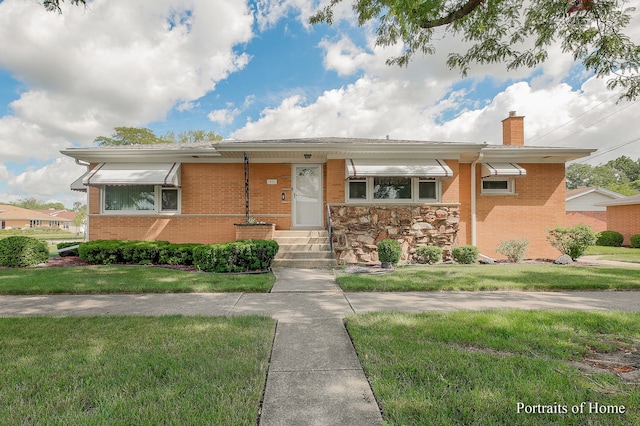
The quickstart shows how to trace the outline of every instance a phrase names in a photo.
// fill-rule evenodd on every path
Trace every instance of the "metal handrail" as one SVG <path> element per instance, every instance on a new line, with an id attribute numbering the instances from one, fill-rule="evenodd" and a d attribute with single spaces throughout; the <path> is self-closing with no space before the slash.
<path id="1" fill-rule="evenodd" d="M 335 255 L 333 247 L 333 227 L 331 218 L 331 214 L 329 205 L 327 202 L 326 207 L 326 215 L 327 229 L 329 237 L 329 242 L 330 248 L 332 255 Z"/>

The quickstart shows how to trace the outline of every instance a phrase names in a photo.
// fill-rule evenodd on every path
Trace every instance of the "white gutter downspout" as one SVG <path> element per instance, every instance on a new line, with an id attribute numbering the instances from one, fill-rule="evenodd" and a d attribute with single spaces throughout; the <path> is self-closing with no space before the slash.
<path id="1" fill-rule="evenodd" d="M 471 245 L 477 246 L 477 239 L 476 198 L 476 194 L 477 190 L 476 185 L 476 167 L 477 163 L 481 161 L 484 154 L 481 150 L 477 157 L 471 164 Z"/>
<path id="2" fill-rule="evenodd" d="M 87 241 L 89 240 L 89 223 L 90 201 L 90 189 L 91 188 L 87 187 L 87 194 L 86 198 L 87 212 L 85 226 L 85 231 L 84 240 Z M 88 172 L 89 171 L 90 163 L 77 159 L 75 159 L 75 163 L 78 165 L 87 167 L 86 168 L 86 172 Z"/>

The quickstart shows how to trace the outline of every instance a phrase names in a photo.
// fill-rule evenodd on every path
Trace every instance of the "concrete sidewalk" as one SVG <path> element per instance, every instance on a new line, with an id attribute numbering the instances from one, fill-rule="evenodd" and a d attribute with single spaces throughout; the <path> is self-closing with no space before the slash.
<path id="1" fill-rule="evenodd" d="M 343 293 L 336 285 L 332 271 L 311 269 L 276 269 L 277 280 L 270 294 L 221 293 L 215 294 L 74 295 L 35 296 L 0 296 L 0 316 L 30 316 L 171 315 L 229 316 L 255 314 L 270 316 L 278 320 L 267 380 L 260 422 L 261 426 L 284 425 L 378 425 L 382 423 L 381 414 L 341 319 L 347 314 L 377 311 L 405 311 L 409 312 L 495 309 L 563 309 L 640 311 L 640 291 L 594 292 L 426 292 L 386 293 Z"/>

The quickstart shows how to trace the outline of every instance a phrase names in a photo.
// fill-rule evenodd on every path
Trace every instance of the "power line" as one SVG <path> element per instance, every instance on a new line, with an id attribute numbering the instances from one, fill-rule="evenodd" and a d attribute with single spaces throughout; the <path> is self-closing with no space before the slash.
<path id="1" fill-rule="evenodd" d="M 550 131 L 531 140 L 530 142 L 534 142 L 560 129 L 587 114 L 615 97 L 618 97 L 622 92 L 615 94 L 605 100 L 601 102 L 579 115 L 555 128 Z"/>
<path id="2" fill-rule="evenodd" d="M 605 150 L 601 152 L 599 152 L 595 155 L 578 160 L 575 161 L 575 163 L 580 163 L 584 162 L 588 160 L 591 160 L 605 154 L 618 149 L 624 146 L 626 146 L 632 144 L 632 143 L 640 141 L 640 137 L 637 137 L 637 138 L 620 144 Z"/>
<path id="3" fill-rule="evenodd" d="M 630 103 L 625 106 L 624 107 L 614 111 L 598 120 L 593 122 L 588 126 L 580 129 L 553 142 L 549 144 L 549 146 L 554 145 L 566 139 L 586 130 L 598 123 L 614 115 L 619 113 L 625 109 L 633 105 L 639 101 L 637 100 Z"/>

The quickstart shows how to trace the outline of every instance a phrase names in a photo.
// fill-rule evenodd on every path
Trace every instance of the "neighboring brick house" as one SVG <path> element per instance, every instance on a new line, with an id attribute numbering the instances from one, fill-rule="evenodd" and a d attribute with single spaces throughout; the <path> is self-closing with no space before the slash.
<path id="1" fill-rule="evenodd" d="M 338 260 L 347 263 L 377 261 L 375 243 L 384 238 L 395 238 L 403 244 L 405 259 L 420 245 L 437 244 L 449 251 L 454 245 L 475 244 L 484 255 L 493 256 L 502 239 L 529 238 L 528 257 L 554 257 L 559 255 L 546 240 L 546 229 L 565 225 L 565 162 L 589 155 L 593 149 L 524 146 L 523 118 L 512 112 L 503 122 L 504 145 L 470 143 L 344 138 L 319 138 L 243 141 L 219 141 L 197 144 L 71 148 L 61 152 L 86 164 L 89 170 L 71 185 L 73 189 L 88 189 L 89 239 L 156 239 L 172 241 L 209 243 L 231 241 L 236 238 L 236 224 L 248 217 L 275 224 L 276 229 L 326 229 L 330 219 L 334 232 L 332 238 Z"/>
<path id="2" fill-rule="evenodd" d="M 567 226 L 572 226 L 580 224 L 585 224 L 589 226 L 596 232 L 607 230 L 607 211 L 606 207 L 599 204 L 606 202 L 624 198 L 624 195 L 601 187 L 587 187 L 567 191 L 566 200 L 566 212 L 567 216 L 566 223 Z"/>
<path id="3" fill-rule="evenodd" d="M 50 209 L 45 210 L 34 210 L 53 218 L 62 218 L 68 220 L 63 223 L 63 228 L 68 231 L 76 234 L 80 234 L 84 233 L 84 223 L 77 224 L 75 218 L 76 220 L 77 213 L 73 211 L 66 210 Z"/>
<path id="4" fill-rule="evenodd" d="M 620 232 L 624 237 L 623 245 L 630 245 L 630 237 L 636 234 L 640 234 L 640 195 L 621 198 L 617 200 L 601 203 L 602 206 L 606 206 L 607 212 L 607 229 L 610 230 Z"/>
<path id="5" fill-rule="evenodd" d="M 49 216 L 38 211 L 26 209 L 10 205 L 6 205 L 0 204 L 0 230 L 14 230 L 40 228 L 44 228 L 67 229 L 71 220 L 66 218 Z"/>

